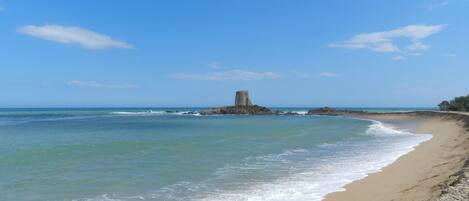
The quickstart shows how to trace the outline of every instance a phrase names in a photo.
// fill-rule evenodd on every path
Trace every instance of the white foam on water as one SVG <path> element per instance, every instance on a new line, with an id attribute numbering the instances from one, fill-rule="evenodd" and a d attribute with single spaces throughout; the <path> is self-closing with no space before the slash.
<path id="1" fill-rule="evenodd" d="M 4 126 L 15 125 L 24 124 L 34 122 L 48 122 L 59 121 L 78 120 L 86 119 L 95 118 L 99 116 L 70 116 L 68 117 L 57 117 L 37 118 L 17 118 L 13 117 L 7 118 L 0 118 L 0 126 Z"/>
<path id="2" fill-rule="evenodd" d="M 309 111 L 292 111 L 300 115 L 306 115 L 308 112 Z"/>
<path id="3" fill-rule="evenodd" d="M 156 111 L 151 110 L 147 111 L 139 111 L 135 112 L 123 111 L 111 112 L 111 114 L 122 115 L 157 115 L 166 114 L 166 112 L 164 111 Z"/>
<path id="4" fill-rule="evenodd" d="M 214 177 L 203 182 L 195 183 L 184 181 L 162 188 L 144 195 L 129 197 L 110 196 L 106 195 L 86 200 L 93 201 L 101 200 L 106 201 L 123 200 L 127 201 L 140 200 L 169 200 L 228 201 L 320 201 L 328 194 L 333 192 L 344 191 L 344 185 L 363 178 L 372 173 L 379 172 L 384 167 L 394 162 L 401 156 L 413 150 L 419 144 L 432 138 L 429 134 L 415 134 L 390 127 L 378 121 L 373 121 L 364 134 L 374 139 L 376 143 L 370 143 L 370 141 L 344 141 L 329 144 L 325 143 L 312 150 L 304 149 L 298 149 L 286 150 L 280 153 L 257 156 L 251 156 L 244 159 L 243 163 L 236 165 L 227 165 L 219 169 L 214 173 Z M 251 178 L 256 176 L 256 172 L 262 172 L 267 179 Z M 313 155 L 319 151 L 327 155 Z M 294 158 L 303 158 L 304 160 L 298 161 Z"/>
<path id="5" fill-rule="evenodd" d="M 390 125 L 386 125 L 379 121 L 371 120 L 370 121 L 374 123 L 373 124 L 369 126 L 368 131 L 367 129 L 366 134 L 375 135 L 385 136 L 390 134 L 397 135 L 414 135 L 416 134 L 407 131 L 399 130 Z"/>
<path id="6" fill-rule="evenodd" d="M 408 132 L 402 131 L 389 127 L 378 121 L 373 121 L 366 132 L 366 135 L 371 135 L 377 137 L 398 136 L 407 136 L 411 138 L 397 142 L 391 142 L 387 145 L 377 145 L 381 148 L 372 151 L 365 149 L 354 151 L 353 147 L 362 145 L 347 145 L 347 142 L 341 142 L 335 146 L 332 144 L 325 145 L 319 148 L 328 149 L 334 149 L 338 147 L 349 146 L 350 150 L 345 150 L 339 155 L 328 158 L 324 158 L 320 161 L 312 158 L 311 161 L 316 162 L 316 166 L 309 169 L 306 167 L 293 167 L 301 170 L 286 177 L 281 177 L 273 181 L 262 183 L 258 183 L 248 187 L 225 191 L 224 190 L 208 193 L 204 196 L 192 200 L 200 200 L 209 201 L 216 200 L 239 201 L 243 200 L 250 201 L 287 201 L 285 200 L 297 201 L 310 200 L 308 201 L 322 200 L 327 194 L 345 190 L 343 187 L 347 184 L 365 177 L 371 173 L 378 172 L 384 167 L 394 162 L 401 156 L 413 150 L 415 146 L 427 140 L 431 139 L 431 135 L 418 135 Z M 277 155 L 269 155 L 257 158 L 262 158 L 266 161 L 275 161 L 283 163 L 288 160 L 283 156 L 295 154 L 295 151 L 287 151 Z M 230 173 L 225 168 L 224 173 Z M 264 168 L 261 164 L 260 168 Z M 306 150 L 301 150 L 301 153 Z"/>
<path id="7" fill-rule="evenodd" d="M 158 110 L 158 111 L 149 110 L 147 111 L 120 111 L 110 112 L 110 114 L 115 115 L 119 115 L 138 116 L 143 116 L 162 115 L 186 115 L 197 116 L 201 116 L 200 113 L 196 112 L 188 111 L 162 111 Z"/>
<path id="8" fill-rule="evenodd" d="M 94 198 L 93 198 L 75 199 L 71 201 L 126 201 L 133 200 L 131 201 L 138 200 L 148 200 L 144 197 L 139 195 L 137 196 L 121 197 L 114 195 L 103 194 L 103 195 L 98 196 Z M 120 198 L 117 198 L 118 197 Z"/>

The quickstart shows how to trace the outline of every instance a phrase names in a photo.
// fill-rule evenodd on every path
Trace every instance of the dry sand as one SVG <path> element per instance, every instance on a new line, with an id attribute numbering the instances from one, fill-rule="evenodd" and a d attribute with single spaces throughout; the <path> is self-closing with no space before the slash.
<path id="1" fill-rule="evenodd" d="M 381 172 L 371 174 L 363 179 L 353 182 L 345 186 L 346 191 L 332 193 L 326 196 L 325 201 L 417 201 L 436 200 L 447 183 L 450 176 L 462 169 L 465 161 L 469 155 L 469 134 L 464 127 L 464 122 L 446 115 L 437 115 L 407 114 L 361 114 L 360 117 L 382 121 L 408 120 L 416 123 L 417 133 L 424 133 L 434 135 L 432 139 L 417 146 L 415 150 L 401 157 L 395 162 L 390 165 L 383 168 Z"/>

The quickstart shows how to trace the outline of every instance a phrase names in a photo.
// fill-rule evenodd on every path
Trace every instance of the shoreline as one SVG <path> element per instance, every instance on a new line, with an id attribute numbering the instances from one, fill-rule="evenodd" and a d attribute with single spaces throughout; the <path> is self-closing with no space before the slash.
<path id="1" fill-rule="evenodd" d="M 445 197 L 457 197 L 462 195 L 451 195 L 455 193 L 458 194 L 457 190 L 455 191 L 453 186 L 457 186 L 457 182 L 464 182 L 465 180 L 460 178 L 465 174 L 464 168 L 469 165 L 469 134 L 468 130 L 469 124 L 469 117 L 464 114 L 433 112 L 378 113 L 349 112 L 345 113 L 329 113 L 323 115 L 336 115 L 373 120 L 382 122 L 386 124 L 393 121 L 403 121 L 416 123 L 416 134 L 432 134 L 432 139 L 421 143 L 414 148 L 414 150 L 400 157 L 395 161 L 382 169 L 378 172 L 370 174 L 364 178 L 352 182 L 344 186 L 345 191 L 335 192 L 327 194 L 323 201 L 374 201 L 378 200 L 382 201 L 391 200 L 441 200 L 445 200 Z M 464 186 L 463 193 L 468 190 Z"/>

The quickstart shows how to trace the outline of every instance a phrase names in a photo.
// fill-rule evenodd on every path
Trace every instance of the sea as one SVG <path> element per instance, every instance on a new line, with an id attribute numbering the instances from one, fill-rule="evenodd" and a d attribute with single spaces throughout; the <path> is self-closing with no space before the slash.
<path id="1" fill-rule="evenodd" d="M 343 186 L 377 171 L 413 150 L 418 144 L 430 139 L 432 135 L 415 133 L 415 129 L 406 122 L 401 125 L 363 119 L 324 116 L 304 115 L 308 108 L 276 108 L 280 110 L 299 112 L 294 116 L 269 116 L 225 115 L 203 116 L 197 113 L 201 108 L 2 108 L 0 112 L 0 201 L 173 201 L 246 201 L 290 201 L 320 201 L 328 193 L 345 190 Z M 378 112 L 422 110 L 432 110 L 432 108 L 349 108 Z"/>

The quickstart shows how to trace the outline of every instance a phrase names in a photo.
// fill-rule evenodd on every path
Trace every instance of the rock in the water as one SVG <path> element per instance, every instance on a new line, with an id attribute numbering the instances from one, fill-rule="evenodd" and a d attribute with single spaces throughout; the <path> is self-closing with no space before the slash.
<path id="1" fill-rule="evenodd" d="M 299 115 L 299 113 L 295 112 L 288 111 L 290 112 L 286 112 L 282 115 L 292 116 L 293 115 Z"/>
<path id="2" fill-rule="evenodd" d="M 227 114 L 232 114 L 239 115 L 243 114 L 256 115 L 272 115 L 273 113 L 271 110 L 265 107 L 260 106 L 256 105 L 251 105 L 253 106 L 230 106 L 218 108 L 208 109 L 210 110 L 200 112 L 201 115 L 206 115 Z"/>
<path id="3" fill-rule="evenodd" d="M 366 114 L 364 113 L 370 114 L 370 112 L 361 111 L 357 110 L 337 109 L 336 109 L 328 107 L 321 107 L 323 108 L 312 109 L 308 111 L 306 115 L 327 115 L 331 116 L 342 115 L 351 115 L 362 114 Z"/>
<path id="4" fill-rule="evenodd" d="M 307 115 L 320 114 L 324 114 L 336 112 L 336 110 L 332 108 L 328 107 L 321 107 L 321 108 L 309 110 L 307 114 Z"/>
<path id="5" fill-rule="evenodd" d="M 230 106 L 217 108 L 213 108 L 205 111 L 200 112 L 201 115 L 206 115 L 227 114 L 232 114 L 239 115 L 243 114 L 256 115 L 271 115 L 275 113 L 269 109 L 269 108 L 252 104 L 251 100 L 250 100 L 248 91 L 238 91 L 236 92 L 235 101 L 235 106 Z"/>

